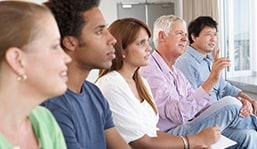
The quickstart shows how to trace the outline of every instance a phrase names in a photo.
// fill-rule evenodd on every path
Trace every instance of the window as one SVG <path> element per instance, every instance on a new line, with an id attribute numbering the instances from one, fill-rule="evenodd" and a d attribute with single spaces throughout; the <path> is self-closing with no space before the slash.
<path id="1" fill-rule="evenodd" d="M 256 38 L 256 12 L 255 13 L 256 6 L 256 2 L 252 0 L 219 0 L 220 11 L 219 18 L 220 18 L 219 25 L 220 38 L 219 36 L 220 43 L 219 41 L 224 56 L 231 58 L 231 67 L 227 68 L 226 71 L 225 76 L 227 80 L 237 82 L 257 85 L 256 70 L 256 61 L 257 56 L 255 50 L 256 52 L 256 43 L 257 45 Z"/>

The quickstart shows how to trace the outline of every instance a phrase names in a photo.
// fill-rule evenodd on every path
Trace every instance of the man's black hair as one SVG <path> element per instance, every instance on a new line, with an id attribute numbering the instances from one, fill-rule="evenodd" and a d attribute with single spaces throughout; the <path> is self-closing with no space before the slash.
<path id="1" fill-rule="evenodd" d="M 64 37 L 69 36 L 80 37 L 83 26 L 87 23 L 85 19 L 83 18 L 82 14 L 87 11 L 93 8 L 94 7 L 98 7 L 99 5 L 100 0 L 48 0 L 48 1 L 44 3 L 52 12 L 57 22 L 60 32 L 61 36 L 61 42 Z M 61 43 L 62 47 L 63 46 L 62 41 Z"/>
<path id="2" fill-rule="evenodd" d="M 202 29 L 207 26 L 213 28 L 215 28 L 217 32 L 217 25 L 218 25 L 216 21 L 215 20 L 214 21 L 212 17 L 208 16 L 201 16 L 197 18 L 189 23 L 188 28 L 188 36 L 190 44 L 192 44 L 194 42 L 191 36 L 192 34 L 196 37 L 198 37 Z"/>

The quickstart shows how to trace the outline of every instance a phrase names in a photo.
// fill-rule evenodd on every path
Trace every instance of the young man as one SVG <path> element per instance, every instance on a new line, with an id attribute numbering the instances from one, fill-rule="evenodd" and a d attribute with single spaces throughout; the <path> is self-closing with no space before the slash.
<path id="1" fill-rule="evenodd" d="M 208 16 L 200 16 L 191 22 L 188 27 L 189 39 L 190 45 L 182 56 L 177 59 L 175 66 L 181 70 L 190 82 L 194 89 L 198 88 L 208 77 L 211 71 L 213 60 L 211 53 L 214 49 L 216 45 L 217 41 L 217 22 Z M 252 105 L 254 111 L 253 112 L 256 116 L 257 112 L 257 102 L 249 97 L 238 88 L 232 85 L 223 78 L 221 77 L 220 79 L 214 87 L 211 92 L 212 100 L 214 102 L 226 96 L 232 96 L 242 101 L 243 104 L 246 104 L 248 102 L 244 102 L 245 99 L 249 101 Z"/>
<path id="2" fill-rule="evenodd" d="M 93 84 L 85 80 L 91 70 L 97 68 L 107 68 L 111 66 L 112 61 L 115 57 L 113 45 L 116 43 L 116 39 L 107 31 L 106 24 L 102 14 L 98 8 L 99 2 L 98 0 L 50 0 L 45 3 L 52 11 L 57 21 L 61 34 L 61 43 L 63 48 L 72 59 L 72 61 L 68 66 L 68 89 L 64 95 L 53 98 L 42 104 L 45 106 L 52 112 L 60 126 L 64 135 L 68 149 L 104 149 L 106 148 L 111 149 L 130 148 L 120 136 L 114 126 L 110 109 L 106 100 L 98 88 Z"/>
<path id="3" fill-rule="evenodd" d="M 183 54 L 186 46 L 187 38 L 187 33 L 186 24 L 184 20 L 178 17 L 170 15 L 172 16 L 162 16 L 157 19 L 154 24 L 153 39 L 156 50 L 150 55 L 149 65 L 141 68 L 142 75 L 148 82 L 151 88 L 159 113 L 160 117 L 158 125 L 161 130 L 176 135 L 186 135 L 195 133 L 206 127 L 217 125 L 222 129 L 221 133 L 231 139 L 236 141 L 238 145 L 232 146 L 236 148 L 257 148 L 254 142 L 257 138 L 257 117 L 250 114 L 253 112 L 246 107 L 241 108 L 243 104 L 239 101 L 231 97 L 226 97 L 214 103 L 212 103 L 210 94 L 213 87 L 219 80 L 220 74 L 224 68 L 230 65 L 229 59 L 225 58 L 218 58 L 218 51 L 214 57 L 215 60 L 212 67 L 212 70 L 206 81 L 201 84 L 202 85 L 195 90 L 193 89 L 190 83 L 179 69 L 174 66 L 174 64 L 178 57 Z"/>

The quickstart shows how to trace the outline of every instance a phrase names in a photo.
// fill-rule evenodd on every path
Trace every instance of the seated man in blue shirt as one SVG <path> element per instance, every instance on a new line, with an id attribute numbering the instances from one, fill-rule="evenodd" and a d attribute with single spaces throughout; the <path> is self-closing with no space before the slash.
<path id="1" fill-rule="evenodd" d="M 112 115 L 107 101 L 98 88 L 93 84 L 85 80 L 89 73 L 93 69 L 105 69 L 110 67 L 115 56 L 113 45 L 116 43 L 116 39 L 107 31 L 107 26 L 102 14 L 98 8 L 99 0 L 50 0 L 44 4 L 52 10 L 58 24 L 61 34 L 61 44 L 66 53 L 72 58 L 72 62 L 68 66 L 68 89 L 64 95 L 50 99 L 42 104 L 45 106 L 52 112 L 60 126 L 64 135 L 67 146 L 70 149 L 128 149 L 130 148 L 121 137 L 115 128 L 112 119 Z M 66 78 L 66 73 L 60 71 L 60 79 Z"/>
<path id="2" fill-rule="evenodd" d="M 188 35 L 190 44 L 184 54 L 176 60 L 175 66 L 182 71 L 184 75 L 189 81 L 194 89 L 198 88 L 206 81 L 210 74 L 212 69 L 212 64 L 214 60 L 211 54 L 215 48 L 217 40 L 217 22 L 208 16 L 200 16 L 191 22 L 188 27 Z M 247 109 L 250 109 L 247 107 L 253 108 L 253 114 L 257 115 L 257 102 L 250 97 L 244 93 L 238 88 L 232 85 L 228 82 L 221 76 L 219 81 L 215 85 L 211 91 L 212 103 L 214 103 L 218 100 L 226 96 L 232 96 L 241 101 L 243 105 L 240 112 L 242 112 Z M 236 130 L 239 131 L 235 134 L 242 134 L 234 138 L 236 140 L 240 138 L 239 136 L 248 135 L 256 133 L 256 130 Z"/>
<path id="3" fill-rule="evenodd" d="M 204 83 L 210 74 L 213 61 L 213 57 L 212 57 L 211 53 L 214 49 L 216 45 L 217 39 L 217 22 L 208 16 L 200 16 L 191 22 L 188 27 L 188 35 L 190 44 L 184 54 L 176 60 L 175 66 L 180 69 L 189 81 L 194 89 L 196 89 Z M 214 102 L 226 96 L 231 96 L 235 97 L 240 100 L 244 104 L 244 100 L 248 101 L 252 104 L 253 112 L 256 116 L 257 112 L 257 102 L 247 95 L 240 89 L 232 85 L 223 78 L 221 76 L 220 79 L 217 83 L 213 88 L 211 92 L 212 102 Z"/>

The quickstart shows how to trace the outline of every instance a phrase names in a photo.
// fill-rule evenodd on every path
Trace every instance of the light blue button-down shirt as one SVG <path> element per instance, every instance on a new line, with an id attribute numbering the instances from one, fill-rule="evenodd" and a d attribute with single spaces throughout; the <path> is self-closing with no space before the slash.
<path id="1" fill-rule="evenodd" d="M 192 87 L 190 83 L 182 73 L 176 68 L 174 66 L 170 69 L 159 54 L 155 50 L 150 57 L 149 63 L 146 67 L 141 67 L 141 72 L 143 77 L 147 80 L 149 84 L 155 100 L 159 113 L 159 119 L 158 126 L 161 131 L 166 131 L 177 126 L 182 124 L 194 118 L 198 113 L 206 108 L 210 105 L 209 100 L 210 102 L 211 98 L 201 87 L 195 90 Z"/>
<path id="2" fill-rule="evenodd" d="M 209 67 L 211 68 L 212 67 L 213 58 L 209 53 L 206 57 L 206 58 L 197 51 L 190 46 L 189 45 L 185 53 L 176 60 L 175 66 L 182 71 L 193 87 L 194 88 L 198 88 L 202 83 L 206 81 L 209 76 L 210 72 Z M 233 86 L 222 77 L 221 77 L 219 81 L 214 87 L 212 90 L 211 94 L 212 98 L 212 102 L 214 102 L 223 97 L 226 96 L 230 95 L 231 96 L 236 97 L 241 90 L 237 87 Z M 208 61 L 212 65 L 208 67 Z"/>

